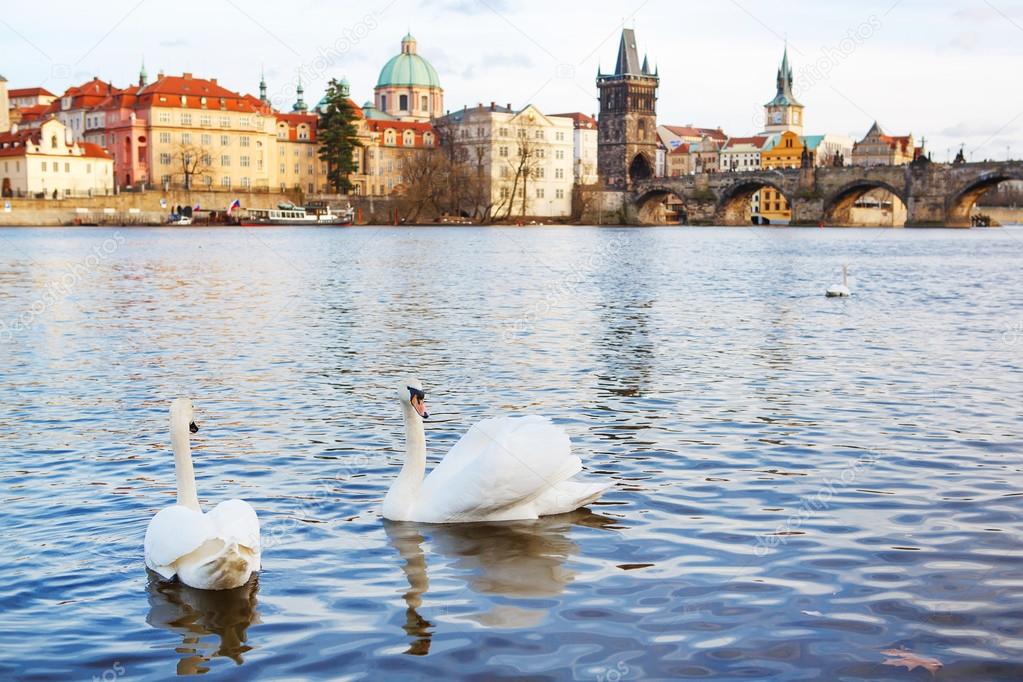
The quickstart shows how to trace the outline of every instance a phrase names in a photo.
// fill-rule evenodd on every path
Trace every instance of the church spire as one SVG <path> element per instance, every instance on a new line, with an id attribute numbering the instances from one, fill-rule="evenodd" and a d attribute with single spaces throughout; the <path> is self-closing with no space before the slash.
<path id="1" fill-rule="evenodd" d="M 293 112 L 298 112 L 303 113 L 308 111 L 308 106 L 304 100 L 304 88 L 301 80 L 301 76 L 299 75 L 296 91 L 297 99 L 293 107 Z"/>
<path id="2" fill-rule="evenodd" d="M 144 57 L 142 59 L 138 83 L 140 88 L 146 87 L 148 83 L 148 78 L 145 66 Z"/>
<path id="3" fill-rule="evenodd" d="M 265 73 L 263 68 L 261 66 L 261 77 L 259 85 L 259 91 L 260 95 L 259 98 L 264 104 L 268 102 L 267 95 L 267 84 L 265 80 Z"/>

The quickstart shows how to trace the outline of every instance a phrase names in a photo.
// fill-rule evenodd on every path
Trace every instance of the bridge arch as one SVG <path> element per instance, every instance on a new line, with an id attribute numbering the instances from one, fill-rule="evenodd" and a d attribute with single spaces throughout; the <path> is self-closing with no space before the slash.
<path id="1" fill-rule="evenodd" d="M 979 174 L 957 190 L 950 194 L 946 207 L 945 224 L 949 226 L 966 227 L 971 226 L 971 216 L 973 208 L 981 196 L 1006 181 L 1023 181 L 1023 168 L 1006 168 L 993 170 Z"/>
<path id="2" fill-rule="evenodd" d="M 684 224 L 688 223 L 688 213 L 685 202 L 684 193 L 681 189 L 666 185 L 655 185 L 644 189 L 632 200 L 636 213 L 636 218 L 640 224 L 647 225 Z"/>
<path id="3" fill-rule="evenodd" d="M 854 180 L 844 185 L 824 199 L 823 222 L 828 225 L 837 226 L 854 226 L 858 224 L 853 220 L 852 210 L 856 202 L 870 192 L 880 189 L 890 194 L 901 203 L 901 207 L 892 206 L 891 217 L 892 222 L 883 226 L 901 227 L 905 225 L 906 221 L 907 206 L 905 192 L 884 181 L 867 177 Z"/>
<path id="4" fill-rule="evenodd" d="M 751 224 L 753 212 L 753 197 L 763 189 L 772 189 L 778 192 L 784 199 L 790 210 L 792 205 L 792 198 L 787 190 L 780 183 L 769 177 L 761 176 L 740 179 L 719 192 L 715 213 L 715 224 L 727 226 L 747 226 Z"/>

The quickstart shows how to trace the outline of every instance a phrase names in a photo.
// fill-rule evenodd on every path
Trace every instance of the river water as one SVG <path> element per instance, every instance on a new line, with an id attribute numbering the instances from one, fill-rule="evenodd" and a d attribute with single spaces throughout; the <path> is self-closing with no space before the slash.
<path id="1" fill-rule="evenodd" d="M 0 448 L 0 679 L 155 680 L 198 672 L 225 679 L 575 679 L 613 682 L 646 679 L 1023 679 L 1023 371 L 1023 230 L 457 228 L 320 229 L 0 229 L 0 372 L 4 386 Z M 590 510 L 538 522 L 444 527 L 384 523 L 379 505 L 401 462 L 403 427 L 391 386 L 404 374 L 420 375 L 434 419 L 426 427 L 432 462 L 477 420 L 492 415 L 540 412 L 567 429 L 590 474 L 615 484 Z M 166 412 L 171 398 L 193 397 L 202 429 L 192 440 L 200 497 L 206 507 L 233 496 L 251 501 L 262 520 L 264 570 L 248 586 L 228 593 L 204 593 L 150 579 L 141 560 L 145 525 L 175 494 Z M 823 290 L 841 279 L 841 264 L 849 264 L 853 298 L 826 299 Z"/>

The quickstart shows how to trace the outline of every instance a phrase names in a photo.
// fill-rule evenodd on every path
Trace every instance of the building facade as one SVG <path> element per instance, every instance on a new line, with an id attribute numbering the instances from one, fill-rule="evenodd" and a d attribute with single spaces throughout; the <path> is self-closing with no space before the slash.
<path id="1" fill-rule="evenodd" d="M 555 114 L 554 117 L 571 119 L 573 123 L 573 175 L 575 183 L 581 185 L 592 185 L 599 182 L 597 171 L 598 123 L 594 117 L 577 112 L 571 113 Z"/>
<path id="2" fill-rule="evenodd" d="M 74 141 L 71 132 L 59 119 L 51 118 L 37 128 L 23 129 L 0 133 L 0 192 L 5 196 L 39 196 L 54 198 L 110 194 L 114 189 L 113 162 L 107 151 L 95 144 Z"/>
<path id="3" fill-rule="evenodd" d="M 56 99 L 56 95 L 42 87 L 31 87 L 27 88 L 10 89 L 8 93 L 9 101 L 7 108 L 14 109 L 18 109 L 42 105 L 49 105 Z"/>
<path id="4" fill-rule="evenodd" d="M 492 104 L 450 113 L 438 120 L 437 125 L 443 135 L 450 136 L 450 143 L 459 146 L 467 152 L 469 163 L 478 163 L 489 187 L 491 203 L 495 216 L 566 217 L 571 215 L 574 178 L 574 124 L 571 118 L 545 115 L 532 104 L 518 111 Z"/>
<path id="5" fill-rule="evenodd" d="M 904 136 L 893 136 L 886 134 L 876 120 L 863 139 L 855 143 L 852 152 L 852 164 L 865 167 L 902 165 L 911 163 L 922 150 L 916 148 L 912 134 Z"/>
<path id="6" fill-rule="evenodd" d="M 402 39 L 400 53 L 388 61 L 381 70 L 374 92 L 374 105 L 377 110 L 398 120 L 427 122 L 444 114 L 444 96 L 438 75 L 431 63 L 418 54 L 418 43 L 410 33 Z"/>
<path id="7" fill-rule="evenodd" d="M 774 136 L 754 136 L 739 138 L 729 138 L 721 148 L 719 159 L 721 172 L 745 172 L 761 170 L 761 154 L 773 145 Z"/>
<path id="8" fill-rule="evenodd" d="M 640 63 L 634 30 L 623 29 L 614 73 L 606 75 L 598 70 L 597 83 L 600 101 L 598 136 L 598 175 L 611 189 L 625 189 L 635 181 L 653 178 L 656 169 L 657 141 L 656 107 L 659 77 L 655 68 L 652 72 L 647 59 Z"/>

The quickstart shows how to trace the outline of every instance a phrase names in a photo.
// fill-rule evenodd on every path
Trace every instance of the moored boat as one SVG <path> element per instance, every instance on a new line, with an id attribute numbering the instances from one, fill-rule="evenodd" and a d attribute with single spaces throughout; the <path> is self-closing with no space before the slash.
<path id="1" fill-rule="evenodd" d="M 252 208 L 246 209 L 239 219 L 240 225 L 245 226 L 280 225 L 350 225 L 354 223 L 355 211 L 350 205 L 336 212 L 328 206 L 301 207 L 288 203 L 281 203 L 275 208 L 266 209 Z"/>

